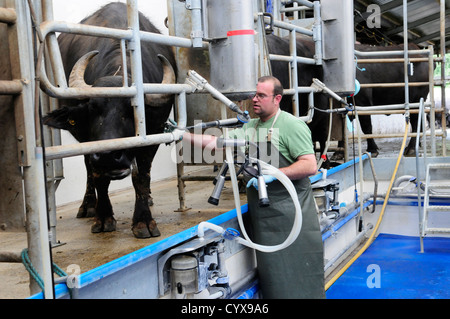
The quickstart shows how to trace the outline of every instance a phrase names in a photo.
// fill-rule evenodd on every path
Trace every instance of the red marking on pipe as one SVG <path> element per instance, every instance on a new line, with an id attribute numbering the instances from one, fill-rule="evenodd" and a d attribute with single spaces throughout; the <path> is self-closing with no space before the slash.
<path id="1" fill-rule="evenodd" d="M 228 31 L 227 34 L 228 37 L 232 36 L 247 35 L 254 35 L 255 33 L 255 31 L 253 30 L 234 30 L 232 31 Z"/>

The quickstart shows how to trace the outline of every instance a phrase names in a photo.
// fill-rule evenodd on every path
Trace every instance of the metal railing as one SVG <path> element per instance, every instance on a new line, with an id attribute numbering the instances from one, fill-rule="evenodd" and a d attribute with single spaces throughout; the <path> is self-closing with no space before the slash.
<path id="1" fill-rule="evenodd" d="M 195 88 L 188 84 L 156 84 L 142 83 L 142 64 L 140 48 L 140 41 L 151 42 L 176 46 L 193 47 L 192 41 L 188 39 L 169 36 L 148 32 L 139 31 L 137 0 L 128 0 L 129 30 L 124 30 L 62 22 L 48 21 L 41 24 L 41 33 L 45 39 L 56 32 L 62 32 L 82 35 L 113 38 L 121 41 L 122 56 L 125 56 L 125 48 L 124 41 L 132 43 L 134 50 L 130 50 L 130 57 L 132 67 L 131 74 L 132 86 L 127 86 L 127 75 L 124 71 L 123 78 L 124 87 L 116 88 L 71 88 L 67 86 L 56 38 L 50 38 L 49 47 L 52 67 L 57 85 L 53 85 L 48 78 L 44 66 L 41 69 L 41 80 L 44 91 L 52 97 L 63 98 L 114 97 L 130 97 L 134 107 L 136 130 L 136 136 L 128 138 L 95 142 L 95 147 L 88 143 L 60 146 L 53 146 L 46 149 L 47 159 L 52 159 L 85 154 L 97 151 L 152 145 L 171 142 L 180 139 L 182 132 L 177 130 L 171 133 L 164 133 L 154 136 L 146 134 L 144 94 L 168 93 L 181 95 L 194 92 Z M 182 98 L 178 98 L 178 106 L 179 124 L 183 127 L 186 109 Z M 125 66 L 126 61 L 122 61 Z"/>
<path id="2" fill-rule="evenodd" d="M 262 20 L 261 24 L 269 24 L 274 27 L 289 31 L 289 55 L 284 55 L 268 54 L 270 61 L 289 62 L 290 84 L 290 88 L 284 89 L 283 94 L 292 96 L 292 114 L 309 123 L 312 119 L 314 112 L 314 97 L 313 93 L 318 92 L 318 89 L 314 87 L 298 87 L 298 70 L 297 63 L 312 65 L 322 65 L 322 42 L 321 27 L 320 2 L 316 1 L 312 2 L 308 1 L 295 1 L 307 8 L 313 10 L 315 20 L 314 25 L 312 30 L 297 26 L 293 24 L 265 16 L 262 12 L 258 13 L 257 17 Z M 298 55 L 296 44 L 297 33 L 312 37 L 315 44 L 315 51 L 314 58 L 303 57 Z M 308 93 L 308 111 L 306 116 L 300 116 L 299 93 Z M 302 7 L 296 7 L 295 10 L 300 10 L 305 9 Z M 262 31 L 258 34 L 262 35 Z"/>
<path id="3" fill-rule="evenodd" d="M 186 126 L 186 94 L 197 92 L 203 89 L 207 92 L 219 95 L 222 102 L 231 109 L 236 105 L 216 92 L 211 92 L 205 82 L 202 88 L 195 84 L 199 77 L 194 71 L 190 76 L 191 81 L 181 84 L 160 84 L 142 83 L 142 64 L 140 46 L 141 41 L 189 48 L 204 45 L 189 39 L 163 35 L 139 30 L 138 10 L 137 0 L 127 0 L 128 29 L 124 30 L 53 21 L 52 15 L 46 14 L 48 20 L 34 26 L 39 40 L 37 44 L 39 52 L 44 52 L 44 45 L 46 50 L 45 58 L 40 56 L 35 64 L 31 22 L 36 8 L 43 17 L 42 11 L 52 11 L 52 0 L 29 0 L 28 2 L 20 0 L 9 0 L 5 2 L 8 8 L 0 8 L 0 21 L 12 25 L 11 29 L 17 37 L 14 47 L 18 47 L 13 55 L 17 60 L 11 62 L 16 70 L 11 81 L 0 81 L 0 94 L 15 95 L 17 123 L 23 122 L 17 130 L 17 135 L 22 137 L 18 141 L 19 155 L 19 165 L 23 167 L 23 173 L 25 196 L 24 200 L 27 206 L 28 247 L 31 261 L 43 279 L 46 298 L 54 298 L 50 248 L 53 237 L 48 221 L 55 218 L 47 216 L 48 208 L 46 189 L 45 163 L 50 160 L 102 151 L 167 143 L 180 140 L 184 130 L 176 129 L 170 133 L 146 135 L 144 94 L 163 93 L 177 95 L 177 116 L 178 126 L 182 127 Z M 39 122 L 39 90 L 35 90 L 35 82 L 40 81 L 41 88 L 48 96 L 56 98 L 121 97 L 130 97 L 134 110 L 137 136 L 105 141 L 43 147 L 43 134 Z M 71 33 L 92 36 L 113 38 L 120 41 L 122 50 L 123 64 L 126 65 L 125 43 L 134 49 L 130 51 L 132 86 L 127 86 L 128 70 L 123 74 L 123 87 L 79 89 L 68 87 L 62 65 L 62 60 L 55 32 Z M 36 76 L 34 71 L 40 62 L 41 67 Z M 30 291 L 35 294 L 39 288 L 34 286 Z M 55 187 L 48 191 L 55 192 Z"/>
<path id="4" fill-rule="evenodd" d="M 442 129 L 437 131 L 435 125 L 435 112 L 444 112 L 445 108 L 436 110 L 434 106 L 434 69 L 433 65 L 436 60 L 441 60 L 433 58 L 434 52 L 433 47 L 429 45 L 428 49 L 420 50 L 407 50 L 408 56 L 415 55 L 423 55 L 427 57 L 423 58 L 408 58 L 407 62 L 428 62 L 428 82 L 409 82 L 407 81 L 399 83 L 367 83 L 361 84 L 361 88 L 380 88 L 405 87 L 429 86 L 429 92 L 430 100 L 423 105 L 428 108 L 424 111 L 430 114 L 430 123 L 431 151 L 434 157 L 436 154 L 436 142 L 435 137 L 440 135 L 444 140 L 446 135 L 445 130 L 446 125 L 444 118 L 442 122 Z M 415 103 L 407 103 L 407 109 L 405 103 L 401 104 L 397 104 L 373 106 L 356 106 L 359 115 L 400 114 L 405 114 L 405 112 L 414 113 L 418 113 L 420 102 Z M 406 58 L 393 58 L 392 56 L 400 56 L 406 53 L 402 50 L 392 51 L 364 52 L 355 50 L 355 55 L 359 57 L 363 57 L 362 59 L 358 58 L 358 64 L 377 63 L 395 63 L 404 62 Z M 365 134 L 362 138 L 378 138 L 401 137 L 402 134 L 389 133 L 391 134 Z M 416 132 L 411 132 L 408 136 L 413 137 L 417 136 Z M 443 157 L 446 154 L 445 145 L 443 148 Z M 387 56 L 391 56 L 388 58 L 382 58 Z M 368 57 L 376 57 L 373 59 Z"/>

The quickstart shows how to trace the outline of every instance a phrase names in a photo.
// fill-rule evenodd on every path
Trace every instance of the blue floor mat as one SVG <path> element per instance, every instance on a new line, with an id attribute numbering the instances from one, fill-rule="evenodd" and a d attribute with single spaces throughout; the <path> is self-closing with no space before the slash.
<path id="1" fill-rule="evenodd" d="M 424 242 L 424 253 L 420 253 L 420 241 L 418 237 L 414 237 L 380 234 L 372 244 L 327 291 L 325 296 L 329 299 L 450 299 L 450 238 L 434 237 L 425 237 Z"/>

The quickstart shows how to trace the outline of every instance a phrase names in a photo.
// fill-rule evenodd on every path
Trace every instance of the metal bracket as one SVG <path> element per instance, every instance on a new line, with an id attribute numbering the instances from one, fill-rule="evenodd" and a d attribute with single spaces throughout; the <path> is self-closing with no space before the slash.
<path id="1" fill-rule="evenodd" d="M 192 240 L 181 246 L 172 249 L 167 253 L 158 259 L 158 276 L 159 296 L 163 297 L 168 288 L 164 283 L 164 276 L 165 266 L 168 260 L 172 257 L 179 254 L 184 254 L 194 252 L 194 251 L 211 243 L 216 242 L 223 240 L 222 236 L 218 235 L 214 232 L 210 232 L 209 235 L 202 238 L 196 238 Z"/>

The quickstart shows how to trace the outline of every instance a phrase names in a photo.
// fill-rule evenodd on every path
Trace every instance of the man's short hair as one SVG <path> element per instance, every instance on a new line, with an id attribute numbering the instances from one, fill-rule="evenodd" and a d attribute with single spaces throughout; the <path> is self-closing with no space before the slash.
<path id="1" fill-rule="evenodd" d="M 274 95 L 283 95 L 283 87 L 281 83 L 276 77 L 272 76 L 263 76 L 258 79 L 258 82 L 265 82 L 270 81 L 272 82 L 274 87 L 274 92 L 273 90 Z"/>

